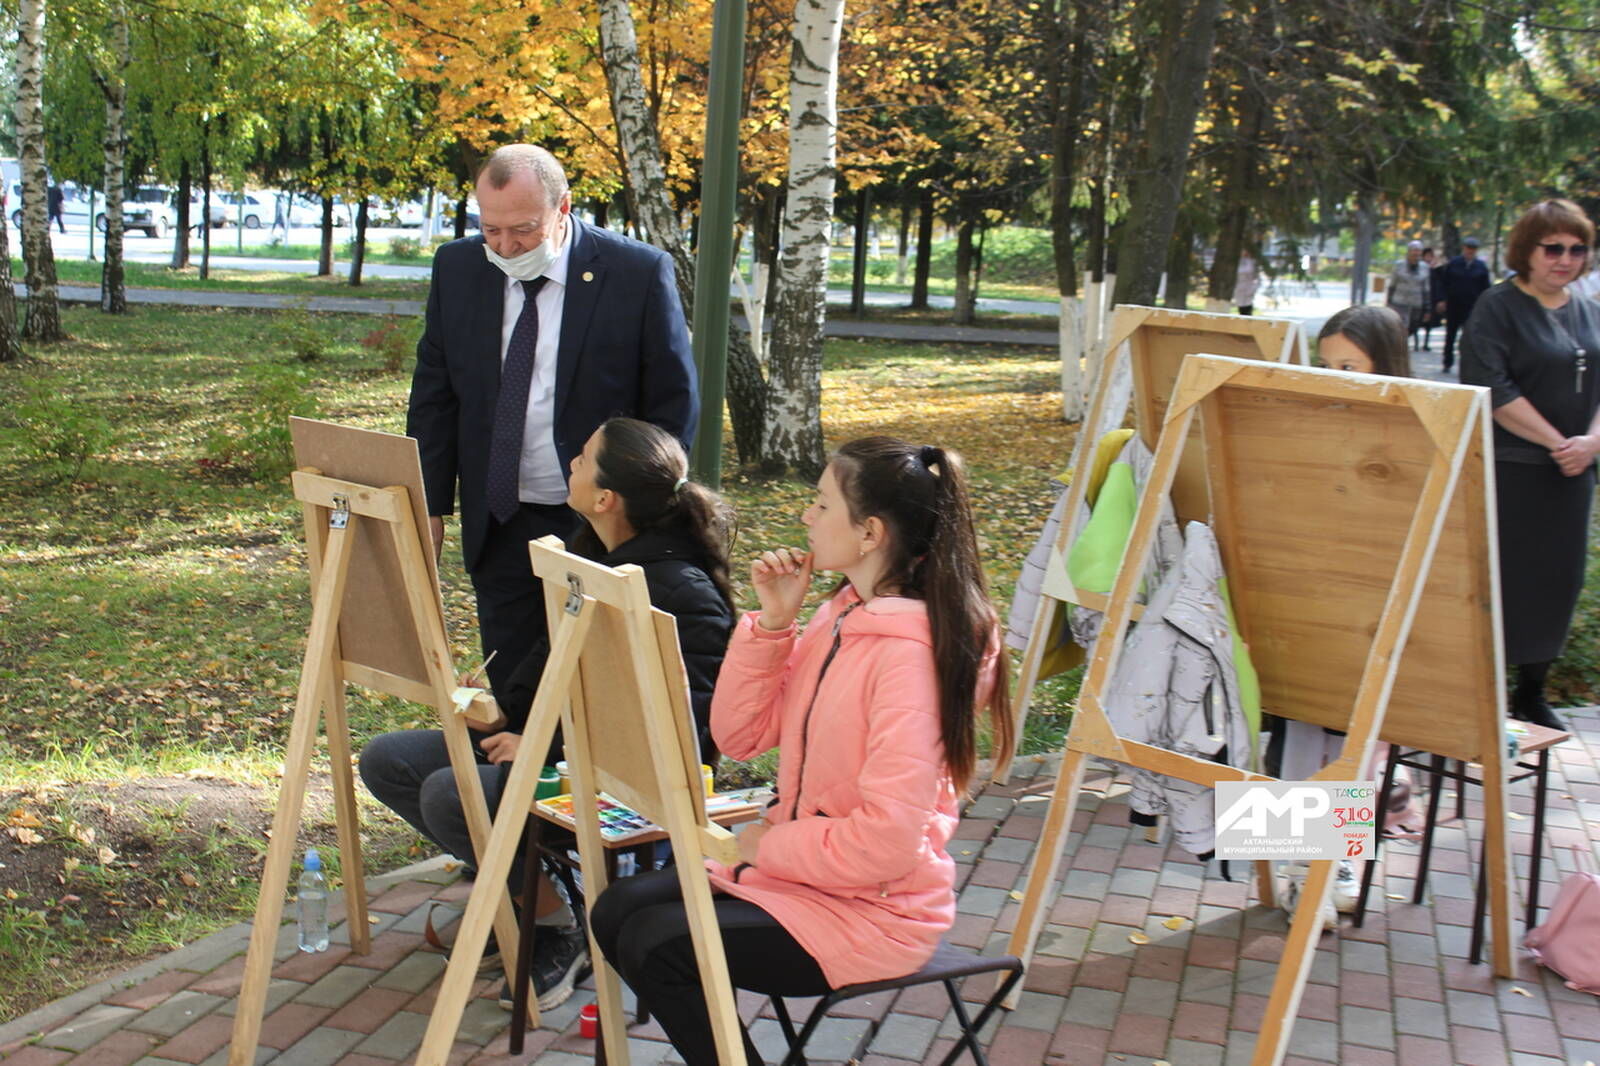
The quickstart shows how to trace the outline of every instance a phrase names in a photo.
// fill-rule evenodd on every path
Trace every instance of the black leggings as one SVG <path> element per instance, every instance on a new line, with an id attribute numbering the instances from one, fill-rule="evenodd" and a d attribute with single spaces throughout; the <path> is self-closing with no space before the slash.
<path id="1" fill-rule="evenodd" d="M 662 1027 L 688 1066 L 719 1066 L 677 871 L 670 868 L 613 881 L 590 911 L 591 932 L 599 948 Z M 733 986 L 771 996 L 802 997 L 824 995 L 831 989 L 816 961 L 772 916 L 753 903 L 723 895 L 712 896 Z M 741 1023 L 749 1066 L 761 1066 L 762 1058 Z"/>

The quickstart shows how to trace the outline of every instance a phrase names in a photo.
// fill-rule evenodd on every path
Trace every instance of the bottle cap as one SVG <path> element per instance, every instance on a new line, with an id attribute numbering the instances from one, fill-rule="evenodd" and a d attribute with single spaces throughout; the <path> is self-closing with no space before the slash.
<path id="1" fill-rule="evenodd" d="M 315 848 L 308 848 L 305 857 L 305 869 L 309 871 L 316 870 L 321 870 L 322 866 L 320 856 Z"/>

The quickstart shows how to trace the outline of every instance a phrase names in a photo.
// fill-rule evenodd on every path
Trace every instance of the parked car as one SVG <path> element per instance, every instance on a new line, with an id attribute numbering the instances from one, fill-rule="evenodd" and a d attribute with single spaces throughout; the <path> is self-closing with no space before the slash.
<path id="1" fill-rule="evenodd" d="M 293 227 L 320 227 L 322 223 L 322 203 L 320 198 L 298 195 L 291 198 L 288 217 L 289 225 Z M 333 223 L 335 227 L 343 227 L 350 224 L 349 211 L 340 198 L 334 197 Z"/>
<path id="2" fill-rule="evenodd" d="M 230 217 L 229 205 L 221 199 L 225 194 L 213 190 L 210 200 L 210 223 L 213 228 L 220 228 L 226 225 Z M 197 230 L 204 213 L 204 200 L 202 191 L 196 187 L 191 189 L 189 212 L 192 228 Z M 176 207 L 176 192 L 173 193 L 173 203 Z"/>
<path id="3" fill-rule="evenodd" d="M 223 213 L 227 223 L 238 224 L 250 230 L 272 225 L 274 218 L 274 200 L 272 194 L 265 192 L 225 192 L 215 196 L 226 207 Z"/>
<path id="4" fill-rule="evenodd" d="M 158 239 L 167 236 L 176 225 L 176 216 L 173 206 L 173 194 L 167 189 L 157 186 L 141 186 L 129 191 L 125 197 L 123 221 L 125 230 L 143 229 L 147 236 Z"/>

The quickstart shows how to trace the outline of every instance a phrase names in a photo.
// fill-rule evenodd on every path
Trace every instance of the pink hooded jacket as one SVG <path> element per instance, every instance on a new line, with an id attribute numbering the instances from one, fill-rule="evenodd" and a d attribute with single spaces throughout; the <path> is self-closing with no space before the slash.
<path id="1" fill-rule="evenodd" d="M 803 634 L 763 631 L 753 613 L 742 618 L 734 633 L 713 698 L 710 727 L 722 753 L 741 760 L 779 746 L 779 798 L 766 814 L 773 827 L 762 840 L 755 865 L 707 863 L 714 887 L 765 908 L 812 955 L 833 987 L 903 976 L 923 966 L 955 919 L 954 864 L 945 847 L 958 822 L 958 798 L 943 758 L 935 664 L 925 604 L 919 600 L 881 595 L 866 604 L 848 587 L 819 608 Z M 980 687 L 986 690 L 995 678 L 992 655 Z"/>

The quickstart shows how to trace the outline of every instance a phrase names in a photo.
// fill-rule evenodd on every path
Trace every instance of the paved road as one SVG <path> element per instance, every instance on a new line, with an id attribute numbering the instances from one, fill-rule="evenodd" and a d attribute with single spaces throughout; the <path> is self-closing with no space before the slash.
<path id="1" fill-rule="evenodd" d="M 382 315 L 422 315 L 424 302 L 417 300 L 395 300 L 357 297 L 295 296 L 284 294 L 129 288 L 126 295 L 130 304 L 256 309 L 290 309 Z M 878 338 L 918 341 L 1000 344 L 1053 347 L 1058 343 L 1055 330 L 995 329 L 946 325 L 882 322 L 857 322 L 829 318 L 824 329 L 829 337 Z M 98 304 L 99 288 L 65 285 L 58 290 L 63 301 Z M 26 288 L 20 282 L 15 286 L 19 297 L 26 297 Z"/>
<path id="2" fill-rule="evenodd" d="M 1347 303 L 1347 285 L 1327 281 L 1309 293 L 1298 285 L 1284 285 L 1284 293 L 1276 298 L 1269 287 L 1257 305 L 1262 313 L 1304 322 L 1313 328 Z M 218 268 L 312 274 L 316 268 L 313 260 L 230 255 L 240 246 L 260 248 L 270 244 L 268 231 L 230 227 L 214 232 L 211 263 Z M 170 262 L 173 238 L 154 239 L 132 233 L 125 239 L 124 254 L 128 261 L 161 264 Z M 979 311 L 1057 316 L 1059 304 L 1049 300 L 1021 300 L 979 297 Z M 86 228 L 70 227 L 67 233 L 52 232 L 53 247 L 58 258 L 86 258 L 89 250 Z M 364 276 L 393 279 L 428 279 L 430 267 L 367 262 Z M 373 228 L 368 231 L 369 248 L 383 249 L 393 237 L 421 238 L 418 229 Z M 869 290 L 866 297 L 868 304 L 883 307 L 903 306 L 909 302 L 905 293 Z M 321 240 L 318 229 L 300 226 L 290 231 L 289 244 L 312 245 Z M 838 304 L 848 303 L 851 294 L 847 288 L 829 289 L 829 300 Z M 929 303 L 936 308 L 953 307 L 953 296 L 931 294 Z M 335 230 L 340 247 L 351 234 L 347 228 Z M 198 259 L 199 242 L 191 237 L 191 253 Z M 316 309 L 360 311 L 359 307 L 329 307 Z M 1038 339 L 1005 343 L 1055 343 Z M 337 268 L 347 270 L 348 259 L 339 259 Z M 96 235 L 96 254 L 101 254 L 100 236 Z M 982 339 L 997 340 L 985 329 Z M 377 313 L 407 313 L 384 310 Z M 1042 339 L 1044 331 L 1033 331 Z"/>

